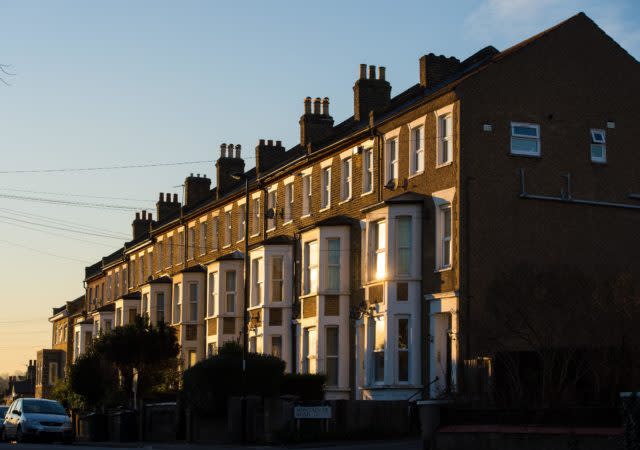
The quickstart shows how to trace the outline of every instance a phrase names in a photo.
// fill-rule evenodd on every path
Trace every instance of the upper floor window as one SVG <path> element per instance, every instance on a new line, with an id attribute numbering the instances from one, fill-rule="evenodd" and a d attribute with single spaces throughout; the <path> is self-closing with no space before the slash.
<path id="1" fill-rule="evenodd" d="M 145 258 L 144 254 L 139 257 L 139 265 L 138 263 L 139 271 L 139 275 L 138 284 L 142 284 L 144 282 L 145 276 Z"/>
<path id="2" fill-rule="evenodd" d="M 196 238 L 195 227 L 189 227 L 188 230 L 188 254 L 187 256 L 189 260 L 194 259 L 195 253 L 195 247 L 196 241 L 195 243 Z"/>
<path id="3" fill-rule="evenodd" d="M 199 229 L 199 253 L 200 255 L 204 255 L 206 253 L 207 249 L 207 223 L 205 220 L 204 222 L 200 222 Z"/>
<path id="4" fill-rule="evenodd" d="M 329 238 L 327 241 L 327 290 L 340 290 L 340 238 Z"/>
<path id="5" fill-rule="evenodd" d="M 387 140 L 386 144 L 387 158 L 387 172 L 386 170 L 387 178 L 386 176 L 387 181 L 397 180 L 399 176 L 398 161 L 398 152 L 397 145 L 398 141 L 396 137 L 391 139 Z"/>
<path id="6" fill-rule="evenodd" d="M 238 219 L 237 240 L 239 241 L 243 240 L 245 236 L 246 220 L 246 204 L 242 204 L 238 206 Z"/>
<path id="7" fill-rule="evenodd" d="M 267 207 L 269 214 L 267 220 L 267 229 L 270 230 L 274 229 L 276 225 L 276 207 L 277 191 L 273 190 L 268 193 L 267 202 Z"/>
<path id="8" fill-rule="evenodd" d="M 253 201 L 253 220 L 252 235 L 259 235 L 260 231 L 261 203 L 260 198 L 255 198 Z"/>
<path id="9" fill-rule="evenodd" d="M 363 157 L 363 178 L 362 193 L 365 194 L 373 191 L 373 148 L 365 148 L 362 153 Z"/>
<path id="10" fill-rule="evenodd" d="M 410 130 L 410 174 L 414 175 L 424 171 L 424 126 L 419 126 Z"/>
<path id="11" fill-rule="evenodd" d="M 218 271 L 209 274 L 209 296 L 207 308 L 207 316 L 215 316 L 215 310 L 217 303 L 218 276 Z"/>
<path id="12" fill-rule="evenodd" d="M 439 206 L 438 213 L 438 218 L 439 224 L 437 224 L 438 236 L 437 242 L 439 257 L 437 261 L 437 269 L 443 269 L 451 267 L 452 243 L 452 215 L 451 204 L 446 203 Z"/>
<path id="13" fill-rule="evenodd" d="M 511 153 L 517 155 L 540 156 L 540 128 L 538 124 L 521 123 L 511 122 Z"/>
<path id="14" fill-rule="evenodd" d="M 156 323 L 166 322 L 165 321 L 165 293 L 163 292 L 159 292 L 157 293 L 156 294 Z"/>
<path id="15" fill-rule="evenodd" d="M 311 174 L 305 174 L 302 178 L 303 189 L 303 193 L 302 216 L 311 215 L 312 195 L 312 178 Z"/>
<path id="16" fill-rule="evenodd" d="M 194 322 L 198 320 L 198 283 L 189 283 L 189 321 Z"/>
<path id="17" fill-rule="evenodd" d="M 409 216 L 402 216 L 397 218 L 396 236 L 397 248 L 397 254 L 396 273 L 399 275 L 410 275 L 411 271 L 412 245 L 412 218 Z"/>
<path id="18" fill-rule="evenodd" d="M 218 235 L 219 219 L 218 217 L 213 217 L 211 221 L 211 248 L 212 250 L 216 250 L 218 249 L 219 241 Z"/>
<path id="19" fill-rule="evenodd" d="M 376 222 L 372 223 L 370 237 L 371 241 L 370 268 L 371 266 L 370 279 L 379 280 L 384 278 L 386 274 L 386 247 L 387 227 L 386 221 L 381 220 Z"/>
<path id="20" fill-rule="evenodd" d="M 606 162 L 606 135 L 604 130 L 600 129 L 591 129 L 591 145 L 590 147 L 591 161 L 595 162 L 602 163 Z"/>
<path id="21" fill-rule="evenodd" d="M 235 313 L 236 293 L 236 270 L 230 270 L 225 272 L 225 291 L 226 313 Z"/>
<path id="22" fill-rule="evenodd" d="M 114 294 L 115 298 L 118 298 L 120 294 L 120 275 L 117 271 L 114 276 Z"/>
<path id="23" fill-rule="evenodd" d="M 228 247 L 231 243 L 232 229 L 232 212 L 230 211 L 226 211 L 225 214 L 225 226 L 224 245 Z"/>
<path id="24" fill-rule="evenodd" d="M 157 270 L 160 271 L 164 266 L 163 257 L 163 253 L 164 241 L 159 241 L 156 245 L 156 256 L 157 260 L 156 265 Z"/>
<path id="25" fill-rule="evenodd" d="M 293 216 L 294 189 L 294 184 L 292 182 L 285 185 L 285 195 L 284 218 L 284 222 L 286 223 L 292 220 Z"/>
<path id="26" fill-rule="evenodd" d="M 449 163 L 453 160 L 453 124 L 452 115 L 450 112 L 437 116 L 437 131 L 438 135 L 437 140 L 437 165 L 445 165 Z"/>
<path id="27" fill-rule="evenodd" d="M 145 293 L 142 297 L 141 311 L 141 315 L 144 317 L 148 318 L 149 316 L 149 295 Z"/>
<path id="28" fill-rule="evenodd" d="M 252 263 L 252 276 L 253 280 L 251 302 L 251 306 L 262 305 L 263 293 L 264 269 L 263 264 L 263 258 L 255 258 Z"/>
<path id="29" fill-rule="evenodd" d="M 341 201 L 346 201 L 350 199 L 352 195 L 352 158 L 348 157 L 341 160 Z"/>
<path id="30" fill-rule="evenodd" d="M 271 261 L 271 302 L 281 302 L 283 299 L 283 256 L 272 256 Z"/>
<path id="31" fill-rule="evenodd" d="M 317 292 L 318 278 L 318 248 L 317 241 L 306 242 L 304 246 L 304 259 L 305 263 L 304 278 L 304 293 L 307 294 Z"/>
<path id="32" fill-rule="evenodd" d="M 331 201 L 331 167 L 325 167 L 321 173 L 321 208 L 329 208 Z"/>
<path id="33" fill-rule="evenodd" d="M 178 243 L 179 247 L 178 249 L 179 255 L 179 259 L 178 264 L 182 264 L 184 261 L 184 244 L 185 246 L 184 237 L 184 232 L 180 231 L 178 235 Z"/>
<path id="34" fill-rule="evenodd" d="M 182 314 L 182 307 L 181 285 L 182 284 L 178 283 L 174 285 L 174 292 L 173 296 L 174 304 L 173 319 L 173 323 L 178 323 L 182 321 L 181 312 Z"/>
<path id="35" fill-rule="evenodd" d="M 169 237 L 167 240 L 167 261 L 166 268 L 170 268 L 173 263 L 174 247 L 174 241 L 173 237 Z"/>

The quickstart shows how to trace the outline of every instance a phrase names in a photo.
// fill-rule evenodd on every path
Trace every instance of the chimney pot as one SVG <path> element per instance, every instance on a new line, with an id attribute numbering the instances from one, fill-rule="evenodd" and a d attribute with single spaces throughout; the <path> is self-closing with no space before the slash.
<path id="1" fill-rule="evenodd" d="M 329 99 L 328 97 L 324 97 L 324 98 L 322 101 L 322 115 L 325 116 L 329 116 Z"/>
<path id="2" fill-rule="evenodd" d="M 269 139 L 268 141 L 267 139 L 267 146 L 271 147 L 272 145 L 273 147 L 273 140 Z"/>
<path id="3" fill-rule="evenodd" d="M 197 177 L 198 178 L 200 178 L 200 174 L 198 172 Z"/>
<path id="4" fill-rule="evenodd" d="M 229 144 L 227 145 L 228 153 L 228 157 L 233 158 L 234 148 L 234 144 Z"/>
<path id="5" fill-rule="evenodd" d="M 276 142 L 276 146 L 279 147 L 281 147 L 282 143 L 280 140 L 277 140 Z"/>
<path id="6" fill-rule="evenodd" d="M 194 174 L 192 173 L 190 173 L 190 177 L 193 177 Z"/>
<path id="7" fill-rule="evenodd" d="M 379 80 L 380 80 L 384 81 L 385 79 L 386 73 L 385 75 L 386 69 L 384 66 L 380 66 L 379 69 Z"/>
<path id="8" fill-rule="evenodd" d="M 236 152 L 235 157 L 239 159 L 240 157 L 241 159 L 241 145 L 239 144 L 237 144 L 235 148 L 236 150 Z"/>
<path id="9" fill-rule="evenodd" d="M 225 143 L 224 143 L 220 145 L 221 153 L 221 157 L 225 157 L 226 155 L 226 147 L 227 147 Z"/>
<path id="10" fill-rule="evenodd" d="M 316 97 L 313 102 L 313 114 L 316 115 L 320 115 L 321 99 L 318 97 Z"/>
<path id="11" fill-rule="evenodd" d="M 260 139 L 259 141 L 259 145 L 262 146 L 266 145 L 265 144 L 265 140 L 264 139 Z"/>
<path id="12" fill-rule="evenodd" d="M 311 112 L 311 97 L 306 97 L 304 101 L 304 114 L 310 114 Z"/>
<path id="13" fill-rule="evenodd" d="M 152 213 L 148 213 L 147 219 L 150 221 L 152 221 Z"/>
<path id="14" fill-rule="evenodd" d="M 175 193 L 173 195 L 173 202 L 176 203 L 178 202 L 178 195 L 179 194 Z"/>
<path id="15" fill-rule="evenodd" d="M 159 193 L 159 202 L 163 202 L 164 200 L 164 195 L 163 193 Z"/>
<path id="16" fill-rule="evenodd" d="M 140 220 L 140 213 L 138 212 L 136 212 L 135 220 Z"/>
<path id="17" fill-rule="evenodd" d="M 365 64 L 360 64 L 359 71 L 359 79 L 365 79 L 366 77 L 366 71 L 367 65 Z"/>
<path id="18" fill-rule="evenodd" d="M 142 213 L 142 219 L 145 220 L 146 220 L 147 216 L 147 214 L 146 210 L 143 210 Z"/>
<path id="19" fill-rule="evenodd" d="M 370 65 L 369 68 L 369 79 L 374 79 L 376 78 L 375 73 L 376 75 L 376 66 L 374 65 Z"/>

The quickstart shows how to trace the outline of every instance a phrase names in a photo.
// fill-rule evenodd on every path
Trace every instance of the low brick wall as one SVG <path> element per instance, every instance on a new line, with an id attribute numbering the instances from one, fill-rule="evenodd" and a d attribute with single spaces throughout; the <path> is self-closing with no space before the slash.
<path id="1" fill-rule="evenodd" d="M 618 450 L 623 448 L 623 428 L 580 428 L 558 427 L 507 426 L 495 425 L 460 425 L 442 427 L 436 433 L 433 442 L 433 450 L 465 450 L 470 449 L 493 450 L 552 450 L 563 449 L 586 450 Z"/>

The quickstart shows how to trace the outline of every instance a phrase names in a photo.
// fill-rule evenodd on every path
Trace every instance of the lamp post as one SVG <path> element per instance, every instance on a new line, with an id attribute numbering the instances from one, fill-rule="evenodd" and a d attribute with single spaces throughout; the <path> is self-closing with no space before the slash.
<path id="1" fill-rule="evenodd" d="M 244 445 L 246 441 L 247 408 L 246 389 L 246 365 L 248 342 L 248 305 L 250 266 L 249 255 L 249 244 L 248 240 L 249 234 L 249 178 L 243 173 L 234 173 L 230 176 L 236 180 L 240 180 L 244 179 L 245 183 L 245 203 L 244 220 L 245 224 L 244 237 L 244 284 L 243 307 L 242 336 L 243 340 L 242 347 L 242 386 L 241 409 L 241 440 Z"/>

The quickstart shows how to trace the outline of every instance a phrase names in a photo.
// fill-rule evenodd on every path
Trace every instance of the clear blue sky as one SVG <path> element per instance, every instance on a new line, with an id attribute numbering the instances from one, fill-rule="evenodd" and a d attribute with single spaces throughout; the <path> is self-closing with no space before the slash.
<path id="1" fill-rule="evenodd" d="M 35 349 L 50 346 L 51 328 L 46 319 L 54 307 L 83 294 L 83 267 L 116 249 L 122 241 L 52 230 L 57 236 L 15 225 L 16 211 L 103 228 L 112 233 L 129 235 L 132 212 L 44 204 L 7 198 L 2 195 L 24 195 L 152 208 L 159 192 L 180 192 L 178 186 L 189 172 L 212 174 L 220 142 L 242 143 L 245 155 L 252 156 L 257 139 L 281 139 L 288 148 L 296 144 L 303 97 L 330 96 L 332 113 L 337 123 L 352 114 L 352 87 L 359 63 L 385 65 L 395 95 L 418 81 L 418 58 L 429 51 L 464 58 L 487 44 L 505 48 L 580 11 L 584 11 L 634 56 L 640 59 L 640 1 L 494 0 L 444 2 L 426 1 L 333 1 L 313 2 L 113 1 L 107 2 L 3 0 L 0 4 L 0 63 L 9 65 L 14 76 L 3 76 L 10 86 L 0 85 L 0 171 L 210 160 L 207 164 L 148 169 L 56 174 L 0 174 L 0 276 L 2 281 L 0 331 L 0 373 L 22 370 L 27 360 L 35 358 Z M 77 195 L 120 197 L 133 200 L 91 199 Z M 59 195 L 19 192 L 14 189 L 55 193 Z M 69 236 L 92 242 L 71 240 Z"/>

